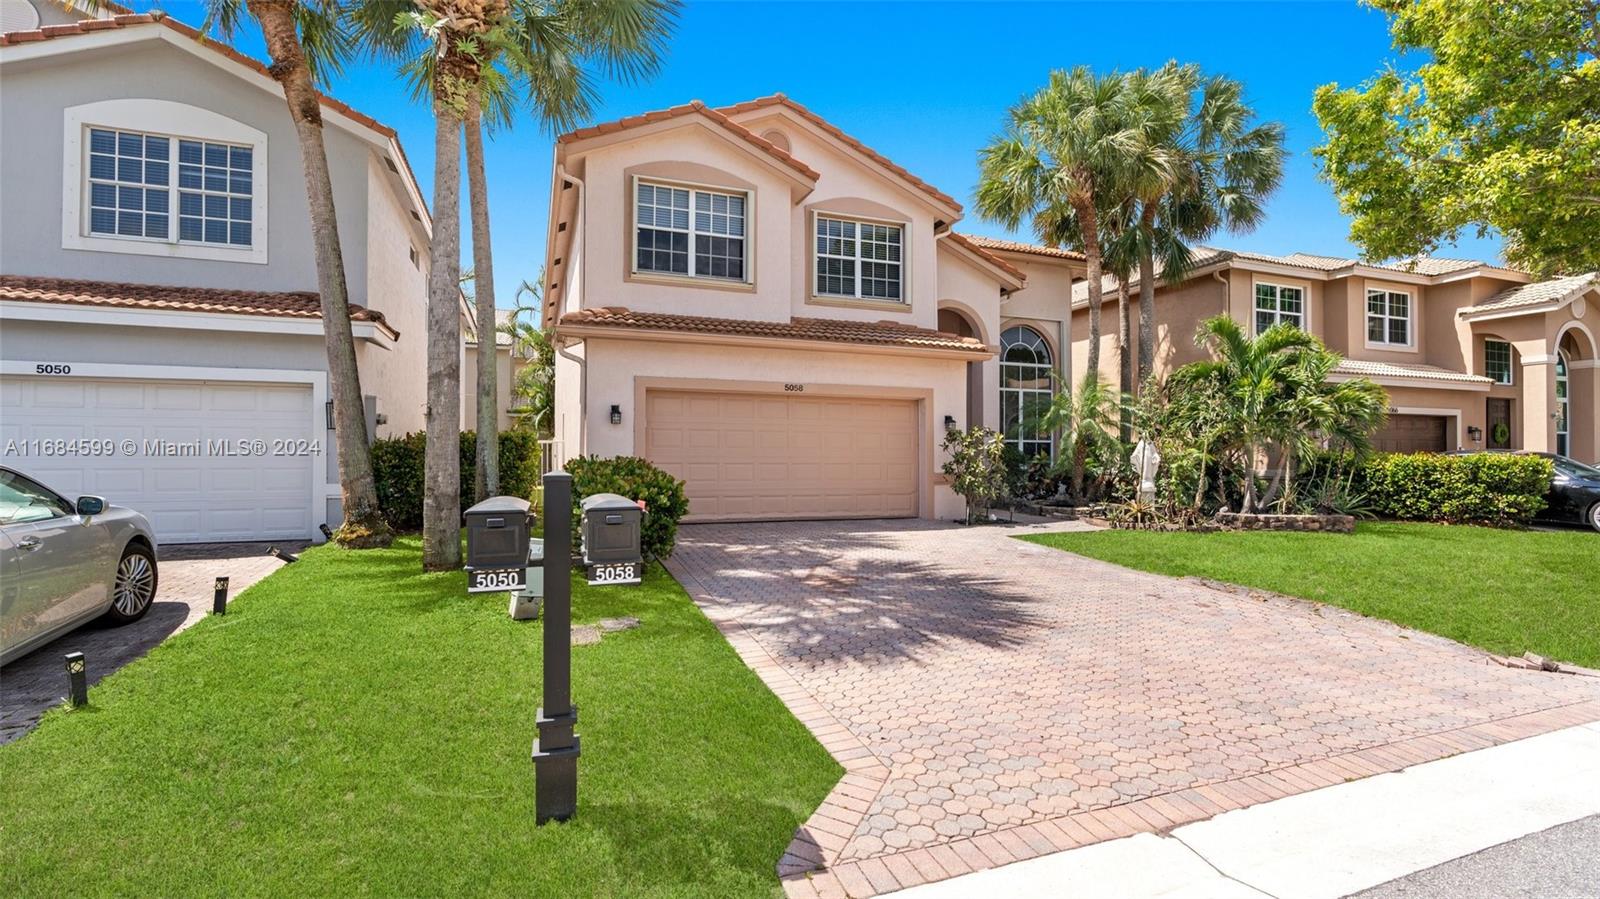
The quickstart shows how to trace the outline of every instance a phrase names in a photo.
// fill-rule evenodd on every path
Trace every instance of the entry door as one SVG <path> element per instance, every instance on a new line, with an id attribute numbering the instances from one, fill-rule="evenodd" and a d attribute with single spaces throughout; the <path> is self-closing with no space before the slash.
<path id="1" fill-rule="evenodd" d="M 1507 398 L 1488 398 L 1486 402 L 1486 430 L 1485 437 L 1487 449 L 1510 449 L 1512 445 L 1511 400 Z"/>

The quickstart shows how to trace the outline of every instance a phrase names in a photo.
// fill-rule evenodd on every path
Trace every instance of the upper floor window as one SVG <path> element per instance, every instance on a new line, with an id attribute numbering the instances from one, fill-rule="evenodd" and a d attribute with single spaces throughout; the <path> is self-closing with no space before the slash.
<path id="1" fill-rule="evenodd" d="M 903 226 L 851 220 L 818 215 L 815 228 L 815 294 L 823 296 L 903 302 Z"/>
<path id="2" fill-rule="evenodd" d="M 1302 288 L 1263 283 L 1256 283 L 1255 288 L 1255 327 L 1258 334 L 1264 332 L 1276 324 L 1286 323 L 1304 329 L 1304 292 Z"/>
<path id="3" fill-rule="evenodd" d="M 1512 353 L 1511 343 L 1505 341 L 1490 339 L 1485 341 L 1485 375 L 1497 384 L 1508 385 L 1513 384 Z"/>
<path id="4" fill-rule="evenodd" d="M 742 281 L 746 279 L 746 195 L 740 194 L 639 182 L 636 188 L 636 227 L 635 271 Z"/>
<path id="5" fill-rule="evenodd" d="M 129 237 L 241 247 L 252 245 L 253 148 L 113 129 L 89 128 L 88 137 L 89 235 Z M 175 179 L 172 162 L 175 144 L 177 159 Z"/>
<path id="6" fill-rule="evenodd" d="M 1409 346 L 1411 342 L 1410 327 L 1410 316 L 1411 306 L 1409 293 L 1379 289 L 1367 289 L 1367 341 L 1371 344 L 1382 344 Z"/>

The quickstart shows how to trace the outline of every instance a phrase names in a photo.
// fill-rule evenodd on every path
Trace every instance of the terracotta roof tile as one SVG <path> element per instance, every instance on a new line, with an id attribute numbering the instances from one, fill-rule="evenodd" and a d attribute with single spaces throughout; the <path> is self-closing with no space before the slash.
<path id="1" fill-rule="evenodd" d="M 1381 362 L 1346 358 L 1337 365 L 1333 373 L 1351 376 L 1450 381 L 1471 384 L 1489 384 L 1493 382 L 1489 378 L 1435 366 L 1423 364 Z"/>
<path id="2" fill-rule="evenodd" d="M 0 300 L 53 303 L 57 304 L 257 315 L 306 319 L 321 319 L 320 296 L 312 291 L 271 292 L 75 280 L 0 274 Z M 381 313 L 352 304 L 350 308 L 352 320 L 372 322 L 397 339 L 400 333 L 388 324 Z"/>
<path id="3" fill-rule="evenodd" d="M 938 202 L 960 213 L 963 206 L 952 197 L 944 193 L 843 131 L 825 119 L 781 93 L 771 95 L 723 107 L 719 111 L 731 116 L 754 110 L 777 106 L 782 106 L 793 111 L 842 142 L 886 168 Z"/>
<path id="4" fill-rule="evenodd" d="M 1462 314 L 1469 314 L 1537 306 L 1549 303 L 1559 303 L 1586 290 L 1600 287 L 1600 273 L 1590 273 L 1564 277 L 1523 285 L 1503 291 L 1483 303 L 1461 310 Z"/>
<path id="5" fill-rule="evenodd" d="M 786 322 L 744 320 L 634 311 L 621 307 L 597 307 L 571 312 L 561 317 L 560 326 L 607 327 L 629 329 L 805 340 L 974 352 L 993 352 L 991 348 L 973 338 L 892 322 L 862 322 L 833 319 L 795 317 Z"/>
<path id="6" fill-rule="evenodd" d="M 1004 271 L 1019 281 L 1026 282 L 1026 276 L 1024 272 L 995 253 L 983 244 L 966 235 L 951 230 L 948 239 L 960 245 Z"/>
<path id="7" fill-rule="evenodd" d="M 722 111 L 708 106 L 698 99 L 687 103 L 661 110 L 652 111 L 577 129 L 560 135 L 556 140 L 560 143 L 567 143 L 618 132 L 641 126 L 697 113 L 710 119 L 813 182 L 821 175 L 784 150 L 733 121 Z"/>
<path id="8" fill-rule="evenodd" d="M 964 238 L 971 243 L 989 250 L 1012 252 L 1078 261 L 1082 261 L 1084 257 L 1082 253 L 1068 249 L 1030 244 L 1013 240 L 962 234 Z"/>

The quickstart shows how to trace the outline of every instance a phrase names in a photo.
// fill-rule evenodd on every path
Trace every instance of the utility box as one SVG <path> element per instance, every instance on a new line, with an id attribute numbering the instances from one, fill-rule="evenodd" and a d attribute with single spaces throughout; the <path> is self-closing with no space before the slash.
<path id="1" fill-rule="evenodd" d="M 467 535 L 466 566 L 469 592 L 494 592 L 523 589 L 527 584 L 526 570 L 529 564 L 531 518 L 529 501 L 513 496 L 497 496 L 486 499 L 468 509 L 465 514 Z"/>
<path id="2" fill-rule="evenodd" d="M 582 521 L 581 530 L 583 561 L 588 573 L 589 583 L 598 585 L 611 584 L 640 583 L 643 567 L 641 532 L 644 511 L 635 501 L 610 493 L 590 495 L 581 502 Z"/>

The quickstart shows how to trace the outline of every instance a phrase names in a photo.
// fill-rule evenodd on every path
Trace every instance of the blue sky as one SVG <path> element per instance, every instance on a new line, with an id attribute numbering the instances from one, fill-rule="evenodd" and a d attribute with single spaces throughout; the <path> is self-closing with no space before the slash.
<path id="1" fill-rule="evenodd" d="M 1311 150 L 1322 137 L 1310 107 L 1313 90 L 1323 83 L 1359 84 L 1396 59 L 1382 14 L 1352 2 L 1156 3 L 693 2 L 686 5 L 662 72 L 641 86 L 606 85 L 597 121 L 699 99 L 720 105 L 781 91 L 958 199 L 970 209 L 958 230 L 1000 236 L 1007 232 L 971 212 L 979 149 L 1000 129 L 1008 106 L 1046 81 L 1049 70 L 1083 64 L 1102 70 L 1155 66 L 1174 58 L 1240 79 L 1261 117 L 1285 123 L 1291 158 L 1264 225 L 1249 235 L 1219 234 L 1213 244 L 1272 253 L 1354 254 L 1347 225 L 1328 186 L 1318 179 Z M 543 256 L 552 138 L 531 121 L 492 136 L 487 152 L 499 302 L 508 306 L 520 280 L 535 278 Z M 327 91 L 398 130 L 426 195 L 431 196 L 433 125 L 428 109 L 410 99 L 389 68 L 362 61 Z M 1469 235 L 1443 254 L 1496 259 L 1499 241 Z M 198 3 L 165 3 L 168 12 L 197 26 L 204 15 Z M 265 56 L 258 35 L 245 33 L 235 43 L 248 54 Z"/>

